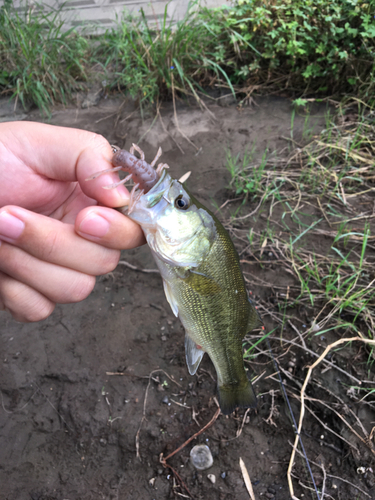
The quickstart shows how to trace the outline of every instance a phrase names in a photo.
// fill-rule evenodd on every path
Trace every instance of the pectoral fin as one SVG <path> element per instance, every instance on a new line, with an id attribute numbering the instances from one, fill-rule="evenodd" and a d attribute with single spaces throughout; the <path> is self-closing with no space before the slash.
<path id="1" fill-rule="evenodd" d="M 263 323 L 257 310 L 251 300 L 249 298 L 249 317 L 248 321 L 247 332 L 249 332 L 256 328 L 262 327 Z"/>
<path id="2" fill-rule="evenodd" d="M 163 285 L 166 298 L 175 316 L 178 317 L 178 307 L 177 302 L 176 302 L 169 284 L 163 279 Z"/>
<path id="3" fill-rule="evenodd" d="M 184 280 L 194 291 L 203 296 L 207 296 L 216 294 L 222 291 L 222 290 L 219 284 L 211 278 L 205 275 L 191 269 L 188 275 Z"/>
<path id="4" fill-rule="evenodd" d="M 188 368 L 190 375 L 194 375 L 196 372 L 203 357 L 204 353 L 203 349 L 197 347 L 196 343 L 186 335 L 185 338 L 185 350 L 186 360 Z"/>

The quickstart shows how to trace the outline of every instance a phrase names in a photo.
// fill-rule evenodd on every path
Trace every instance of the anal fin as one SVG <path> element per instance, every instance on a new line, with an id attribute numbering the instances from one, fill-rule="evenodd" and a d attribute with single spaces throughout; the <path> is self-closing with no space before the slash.
<path id="1" fill-rule="evenodd" d="M 201 348 L 198 348 L 195 342 L 186 335 L 185 338 L 185 350 L 186 360 L 188 368 L 190 375 L 194 375 L 196 372 L 203 357 L 205 351 Z"/>

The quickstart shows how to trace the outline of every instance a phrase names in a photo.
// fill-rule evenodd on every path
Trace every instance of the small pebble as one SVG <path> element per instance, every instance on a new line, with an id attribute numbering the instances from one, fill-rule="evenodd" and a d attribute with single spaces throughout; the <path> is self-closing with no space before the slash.
<path id="1" fill-rule="evenodd" d="M 311 326 L 312 332 L 314 332 L 315 333 L 319 331 L 320 329 L 319 325 L 313 322 Z"/>
<path id="2" fill-rule="evenodd" d="M 190 453 L 190 457 L 192 465 L 198 470 L 205 470 L 211 467 L 213 463 L 212 453 L 207 445 L 197 445 L 192 448 Z"/>
<path id="3" fill-rule="evenodd" d="M 269 493 L 276 495 L 274 494 L 276 494 L 276 490 L 274 488 L 268 487 L 267 489 Z"/>
<path id="4" fill-rule="evenodd" d="M 211 483 L 214 484 L 216 483 L 216 476 L 213 474 L 208 474 L 208 476 L 207 476 Z"/>
<path id="5" fill-rule="evenodd" d="M 167 404 L 169 404 L 169 400 L 168 396 L 166 396 L 162 399 L 162 403 Z"/>
<path id="6" fill-rule="evenodd" d="M 267 498 L 270 499 L 270 500 L 274 498 L 275 495 L 271 493 L 267 492 L 263 495 Z"/>
<path id="7" fill-rule="evenodd" d="M 222 472 L 220 476 L 221 476 L 222 479 L 225 479 L 226 477 L 226 472 Z"/>

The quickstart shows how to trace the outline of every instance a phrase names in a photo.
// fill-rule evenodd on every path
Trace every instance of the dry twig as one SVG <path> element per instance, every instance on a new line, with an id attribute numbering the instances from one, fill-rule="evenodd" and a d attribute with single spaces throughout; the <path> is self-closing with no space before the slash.
<path id="1" fill-rule="evenodd" d="M 188 488 L 178 473 L 171 465 L 167 463 L 167 460 L 173 456 L 180 451 L 192 441 L 210 427 L 215 422 L 219 415 L 221 410 L 218 408 L 211 420 L 203 427 L 196 433 L 187 440 L 179 447 L 175 451 L 171 453 L 166 457 L 163 456 L 163 453 L 161 453 L 160 458 L 160 463 L 166 468 L 170 468 L 173 473 L 177 478 L 190 496 L 192 496 Z"/>
<path id="2" fill-rule="evenodd" d="M 271 407 L 269 415 L 266 420 L 264 419 L 263 419 L 266 423 L 274 426 L 277 427 L 277 425 L 273 419 L 275 417 L 276 419 L 279 415 L 279 412 L 275 404 L 275 391 L 271 389 L 269 392 L 270 392 L 272 400 L 271 405 Z"/>
<path id="3" fill-rule="evenodd" d="M 291 476 L 294 463 L 295 456 L 301 433 L 305 410 L 305 391 L 311 376 L 314 368 L 321 363 L 330 350 L 341 344 L 349 342 L 358 341 L 366 343 L 366 344 L 375 345 L 375 340 L 365 339 L 358 337 L 353 337 L 347 338 L 340 339 L 326 347 L 324 351 L 314 363 L 310 366 L 300 393 L 301 403 L 301 408 L 299 422 L 297 431 L 290 460 L 287 474 L 289 489 L 291 496 L 292 500 L 299 500 L 294 494 L 294 490 Z"/>
<path id="4" fill-rule="evenodd" d="M 250 478 L 246 467 L 244 462 L 240 456 L 239 462 L 244 481 L 251 500 L 255 500 L 255 497 Z"/>
<path id="5" fill-rule="evenodd" d="M 119 265 L 123 265 L 131 269 L 139 272 L 148 273 L 155 273 L 160 274 L 159 270 L 157 269 L 149 269 L 139 268 L 127 262 L 127 261 L 122 260 L 118 262 Z"/>
<path id="6" fill-rule="evenodd" d="M 335 476 L 327 473 L 323 470 L 322 465 L 314 461 L 311 461 L 312 464 L 321 468 L 326 477 L 333 479 L 336 479 L 350 485 L 351 486 L 359 491 L 367 497 L 372 498 L 371 495 L 370 495 L 356 485 L 338 476 Z M 298 449 L 297 452 L 302 458 L 304 456 L 303 455 Z M 288 443 L 292 446 L 291 442 Z M 323 496 L 322 499 L 323 500 Z"/>
<path id="7" fill-rule="evenodd" d="M 165 374 L 170 380 L 180 387 L 182 386 L 177 382 L 164 371 L 165 370 L 159 369 L 157 369 L 152 371 L 149 375 L 149 379 L 147 387 L 145 393 L 145 395 L 143 407 L 143 413 L 141 421 L 137 432 L 136 435 L 135 441 L 136 445 L 136 455 L 139 460 L 141 460 L 141 458 L 139 450 L 140 446 L 139 439 L 141 428 L 143 424 L 144 420 L 146 420 L 146 408 L 147 402 L 148 392 L 152 378 L 153 373 L 161 372 Z"/>
<path id="8" fill-rule="evenodd" d="M 187 440 L 179 447 L 173 452 L 168 455 L 168 456 L 164 458 L 162 453 L 160 459 L 160 463 L 161 463 L 166 467 L 171 467 L 166 462 L 166 461 L 180 451 L 188 444 L 197 437 L 210 427 L 215 422 L 218 417 L 220 413 L 220 408 L 218 408 L 211 420 L 203 427 L 196 433 Z"/>

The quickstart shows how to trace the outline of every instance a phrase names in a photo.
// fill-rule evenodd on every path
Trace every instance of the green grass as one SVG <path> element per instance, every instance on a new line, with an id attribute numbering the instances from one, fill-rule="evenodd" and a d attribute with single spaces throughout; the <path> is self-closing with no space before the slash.
<path id="1" fill-rule="evenodd" d="M 369 228 L 366 226 L 363 234 L 349 232 L 344 235 L 337 235 L 332 244 L 328 259 L 323 260 L 312 253 L 311 259 L 307 259 L 302 249 L 296 251 L 290 245 L 290 253 L 295 271 L 301 285 L 301 292 L 296 301 L 307 295 L 312 305 L 324 299 L 330 307 L 330 316 L 341 317 L 344 313 L 351 316 L 353 325 L 360 316 L 365 322 L 370 319 L 375 303 L 375 291 L 368 281 L 370 266 L 365 264 L 365 256 L 370 234 Z M 351 251 L 345 255 L 337 246 L 341 236 L 349 237 L 354 235 L 362 239 L 362 244 L 359 256 L 354 256 Z M 327 321 L 322 317 L 322 324 Z"/>
<path id="2" fill-rule="evenodd" d="M 100 63 L 113 74 L 112 79 L 112 87 L 122 88 L 142 105 L 156 102 L 177 95 L 192 95 L 201 103 L 199 93 L 203 92 L 203 88 L 216 80 L 225 80 L 234 93 L 229 77 L 218 63 L 215 45 L 209 33 L 208 28 L 200 19 L 199 10 L 196 2 L 191 2 L 184 18 L 172 26 L 167 17 L 167 5 L 164 14 L 155 27 L 150 27 L 142 9 L 140 17 L 131 17 L 125 14 L 123 18 L 118 21 L 116 28 L 109 30 L 101 37 L 95 56 Z"/>
<path id="3" fill-rule="evenodd" d="M 325 130 L 311 139 L 305 146 L 290 150 L 288 157 L 273 158 L 272 162 L 268 161 L 265 152 L 261 158 L 253 147 L 250 157 L 247 153 L 242 159 L 226 151 L 227 167 L 232 177 L 230 185 L 237 195 L 242 195 L 246 203 L 241 205 L 239 216 L 233 218 L 234 223 L 250 224 L 247 234 L 250 245 L 244 259 L 254 259 L 262 270 L 269 269 L 269 252 L 278 255 L 277 269 L 284 270 L 294 277 L 289 288 L 280 294 L 276 315 L 281 335 L 287 320 L 292 318 L 295 308 L 308 308 L 310 319 L 310 333 L 320 335 L 332 330 L 341 331 L 349 330 L 366 338 L 374 338 L 375 295 L 374 276 L 375 250 L 373 245 L 375 230 L 372 213 L 375 172 L 375 123 L 373 119 L 374 110 L 367 105 L 353 101 L 348 113 L 350 120 L 344 119 L 345 113 L 327 121 Z M 260 278 L 261 286 L 274 287 L 273 283 L 266 283 Z M 246 216 L 250 212 L 254 214 L 246 221 Z M 251 186 L 252 190 L 246 190 L 246 186 Z M 251 208 L 246 204 L 252 202 Z"/>
<path id="4" fill-rule="evenodd" d="M 192 96 L 203 106 L 202 96 L 209 89 L 224 89 L 238 95 L 242 103 L 250 99 L 254 84 L 266 90 L 288 89 L 297 107 L 306 105 L 305 95 L 354 95 L 366 102 L 372 102 L 374 94 L 375 21 L 371 13 L 370 2 L 360 3 L 356 0 L 309 1 L 297 0 L 277 0 L 265 3 L 260 0 L 240 0 L 229 8 L 209 9 L 202 8 L 197 0 L 190 3 L 185 18 L 176 24 L 167 19 L 167 12 L 151 27 L 141 8 L 139 17 L 131 17 L 126 13 L 119 19 L 116 27 L 99 36 L 84 37 L 71 29 L 66 32 L 58 12 L 36 4 L 24 14 L 19 14 L 11 0 L 7 0 L 0 10 L 0 89 L 2 93 L 36 105 L 47 113 L 54 103 L 68 101 L 79 82 L 95 77 L 98 62 L 107 74 L 107 88 L 113 91 L 120 91 L 138 101 L 142 108 L 146 105 L 156 105 L 163 99 Z"/>
<path id="5" fill-rule="evenodd" d="M 255 143 L 249 151 L 245 149 L 244 153 L 240 153 L 233 155 L 230 149 L 226 149 L 226 167 L 231 176 L 229 188 L 234 190 L 237 196 L 244 195 L 244 204 L 248 201 L 256 201 L 264 204 L 268 199 L 277 198 L 279 191 L 284 183 L 284 179 L 276 175 L 277 170 L 275 166 L 277 160 L 274 155 L 270 155 L 267 148 L 262 155 L 260 161 L 255 159 L 256 147 Z"/>
<path id="6" fill-rule="evenodd" d="M 19 14 L 12 6 L 12 2 L 7 1 L 0 9 L 0 88 L 3 94 L 18 98 L 26 108 L 28 104 L 36 104 L 40 109 L 49 114 L 51 106 L 57 102 L 66 102 L 71 96 L 73 91 L 78 87 L 77 80 L 84 80 L 86 76 L 85 59 L 88 53 L 88 40 L 71 30 L 63 31 L 63 23 L 59 18 L 59 12 L 52 10 L 47 11 L 36 5 L 23 15 Z"/>
<path id="7" fill-rule="evenodd" d="M 374 404 L 373 398 L 375 394 L 375 388 L 365 387 L 353 386 L 349 386 L 348 389 L 348 393 L 352 399 L 356 399 L 355 400 L 360 402 L 364 401 L 368 402 L 370 400 L 369 405 Z"/>
<path id="8" fill-rule="evenodd" d="M 244 349 L 244 353 L 243 356 L 245 360 L 250 361 L 255 358 L 258 354 L 255 352 L 256 348 L 260 345 L 270 336 L 275 333 L 276 329 L 274 329 L 266 333 L 257 340 L 250 343 L 246 340 L 243 345 Z"/>

